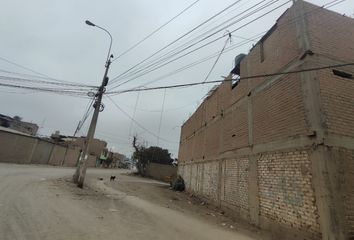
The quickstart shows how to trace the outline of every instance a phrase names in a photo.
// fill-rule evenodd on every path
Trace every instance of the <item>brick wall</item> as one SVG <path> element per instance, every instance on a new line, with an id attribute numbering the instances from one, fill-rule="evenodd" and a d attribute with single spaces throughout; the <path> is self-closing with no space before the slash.
<path id="1" fill-rule="evenodd" d="M 251 50 L 241 64 L 241 81 L 233 90 L 230 82 L 223 82 L 185 123 L 182 128 L 179 155 L 179 172 L 185 180 L 187 189 L 205 197 L 220 206 L 230 209 L 238 216 L 267 229 L 288 229 L 284 236 L 289 239 L 293 236 L 309 239 L 350 239 L 354 237 L 354 186 L 354 80 L 335 76 L 331 69 L 300 73 L 248 79 L 242 78 L 259 74 L 289 71 L 354 61 L 354 20 L 297 0 L 297 6 L 301 6 L 306 14 L 300 21 L 294 21 L 297 15 L 293 7 L 288 10 L 280 17 L 277 23 Z M 326 159 L 325 155 L 319 147 L 328 148 L 332 155 L 330 160 Z M 354 74 L 354 68 L 346 67 L 341 69 Z M 338 189 L 340 201 L 336 201 L 337 196 L 333 196 Z M 311 50 L 313 55 L 304 55 L 306 50 Z M 326 170 L 335 161 L 334 169 Z"/>
<path id="2" fill-rule="evenodd" d="M 283 138 L 288 136 L 301 135 L 301 134 L 306 135 L 308 127 L 307 126 L 300 79 L 298 75 L 294 74 L 285 77 L 270 86 L 259 93 L 252 96 L 253 128 L 254 140 L 254 144 L 268 142 Z"/>
<path id="3" fill-rule="evenodd" d="M 249 209 L 249 203 L 248 205 L 249 199 L 248 193 L 249 169 L 249 161 L 247 157 L 225 160 L 224 165 L 223 178 L 224 184 L 223 182 L 224 189 L 222 199 L 224 204 L 231 205 L 228 207 L 234 208 L 238 211 L 245 211 L 248 215 Z"/>
<path id="4" fill-rule="evenodd" d="M 229 159 L 195 163 L 179 166 L 179 173 L 185 180 L 186 186 L 189 190 L 202 196 L 213 203 L 223 206 L 246 219 L 250 221 L 250 196 L 249 186 L 253 180 L 258 182 L 259 211 L 259 215 L 263 222 L 277 223 L 284 227 L 308 234 L 306 239 L 317 239 L 321 236 L 315 197 L 312 180 L 312 172 L 308 149 L 302 150 L 288 150 L 272 152 L 265 152 L 254 155 L 258 162 L 257 173 L 258 179 L 252 179 L 249 174 L 250 168 L 248 156 L 239 156 Z M 354 191 L 352 195 L 346 197 L 348 212 L 352 209 L 351 201 L 354 196 Z M 354 156 L 349 154 L 344 156 L 343 161 L 350 161 Z M 346 175 L 345 180 L 353 179 L 353 175 Z M 347 215 L 348 221 L 352 220 L 351 215 Z M 342 188 L 350 187 L 349 185 Z"/>
<path id="5" fill-rule="evenodd" d="M 219 153 L 220 149 L 220 132 L 221 122 L 219 121 L 211 121 L 205 129 L 205 157 L 208 158 L 216 157 Z"/>
<path id="6" fill-rule="evenodd" d="M 335 134 L 354 137 L 354 80 L 335 76 L 331 70 L 328 70 L 317 73 L 320 80 L 320 87 L 323 109 L 325 116 L 325 123 L 329 134 Z M 354 73 L 354 67 L 353 70 Z"/>
<path id="7" fill-rule="evenodd" d="M 307 151 L 292 151 L 288 152 L 278 152 L 261 154 L 258 163 L 258 173 L 260 208 L 260 215 L 277 222 L 290 226 L 294 228 L 311 232 L 317 236 L 320 232 L 316 205 L 315 204 L 315 198 L 311 178 L 312 178 L 309 159 Z"/>
<path id="8" fill-rule="evenodd" d="M 339 169 L 339 184 L 335 187 L 339 188 L 340 195 L 340 199 L 344 204 L 344 222 L 347 234 L 347 239 L 353 239 L 354 237 L 354 190 L 353 186 L 354 178 L 354 150 L 350 150 L 342 148 L 335 148 L 332 153 L 334 157 L 337 160 L 337 164 Z"/>
<path id="9" fill-rule="evenodd" d="M 10 132 L 6 130 L 0 130 L 0 161 L 3 162 L 12 163 L 29 164 L 31 160 L 31 156 L 33 152 L 36 145 L 36 139 L 32 137 L 14 133 Z"/>
<path id="10" fill-rule="evenodd" d="M 218 185 L 219 183 L 219 163 L 215 161 L 211 162 L 207 162 L 203 164 L 203 170 L 204 168 L 203 175 L 202 190 L 202 194 L 207 197 L 214 202 L 217 202 L 219 193 Z"/>
<path id="11" fill-rule="evenodd" d="M 76 167 L 76 165 L 78 161 L 80 153 L 80 149 L 76 148 L 72 148 L 68 147 L 67 150 L 63 166 L 68 167 Z"/>
<path id="12" fill-rule="evenodd" d="M 248 114 L 247 103 L 243 102 L 240 106 L 235 106 L 229 109 L 221 120 L 221 123 L 223 127 L 222 144 L 222 152 L 227 151 L 234 149 L 248 146 Z"/>
<path id="13" fill-rule="evenodd" d="M 308 30 L 311 44 L 311 48 L 314 53 L 323 55 L 330 56 L 336 59 L 340 59 L 344 62 L 351 62 L 354 58 L 354 47 L 352 43 L 354 38 L 354 19 L 343 16 L 340 14 L 330 11 L 312 11 L 316 7 L 307 3 L 306 7 L 306 11 L 311 11 L 311 13 L 306 16 L 308 23 Z"/>
<path id="14" fill-rule="evenodd" d="M 53 148 L 50 159 L 49 158 L 48 164 L 51 165 L 57 166 L 61 166 L 64 161 L 67 150 L 67 148 L 63 146 L 57 145 L 56 144 Z"/>
<path id="15" fill-rule="evenodd" d="M 198 164 L 193 164 L 189 167 L 191 168 L 190 170 L 191 174 L 190 185 L 190 190 L 196 192 L 198 192 Z"/>
<path id="16" fill-rule="evenodd" d="M 149 163 L 146 169 L 146 176 L 148 176 L 154 179 L 164 181 L 168 181 L 169 177 L 173 178 L 176 177 L 177 171 L 177 167 L 170 165 L 163 164 L 151 163 L 153 162 Z"/>

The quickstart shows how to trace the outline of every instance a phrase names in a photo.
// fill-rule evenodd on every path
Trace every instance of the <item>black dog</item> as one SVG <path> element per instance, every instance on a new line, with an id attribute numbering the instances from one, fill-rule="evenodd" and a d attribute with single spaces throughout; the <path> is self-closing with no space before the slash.
<path id="1" fill-rule="evenodd" d="M 110 181 L 114 181 L 116 177 L 116 176 L 111 175 L 110 180 Z"/>

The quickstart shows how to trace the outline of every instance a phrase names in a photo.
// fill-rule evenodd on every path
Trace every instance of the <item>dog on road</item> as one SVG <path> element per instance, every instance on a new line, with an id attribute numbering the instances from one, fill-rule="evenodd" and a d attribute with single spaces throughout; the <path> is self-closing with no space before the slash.
<path id="1" fill-rule="evenodd" d="M 116 176 L 112 175 L 111 174 L 110 181 L 114 181 L 116 178 Z"/>

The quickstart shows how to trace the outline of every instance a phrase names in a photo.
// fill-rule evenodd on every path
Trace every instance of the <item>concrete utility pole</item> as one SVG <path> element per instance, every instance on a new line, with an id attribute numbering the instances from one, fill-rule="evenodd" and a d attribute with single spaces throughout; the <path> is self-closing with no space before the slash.
<path id="1" fill-rule="evenodd" d="M 110 37 L 110 44 L 108 53 L 105 66 L 105 71 L 101 86 L 95 96 L 95 103 L 93 104 L 94 110 L 93 116 L 90 125 L 86 138 L 83 151 L 80 156 L 79 162 L 74 175 L 73 176 L 73 182 L 77 183 L 78 187 L 82 188 L 84 183 L 86 173 L 88 156 L 89 156 L 90 145 L 93 139 L 97 123 L 99 112 L 103 111 L 104 108 L 102 104 L 101 105 L 103 95 L 108 82 L 108 76 L 107 78 L 109 68 L 111 63 L 111 58 L 113 58 L 113 55 L 110 55 L 112 43 L 112 37 L 110 33 L 105 29 L 101 27 L 96 25 L 89 21 L 85 21 L 87 25 L 99 28 L 106 32 Z"/>

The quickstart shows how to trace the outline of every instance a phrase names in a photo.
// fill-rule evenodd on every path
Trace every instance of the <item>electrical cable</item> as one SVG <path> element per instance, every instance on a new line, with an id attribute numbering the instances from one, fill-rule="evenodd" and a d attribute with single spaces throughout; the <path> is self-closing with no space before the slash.
<path id="1" fill-rule="evenodd" d="M 111 85 L 114 81 L 114 80 L 120 77 L 133 69 L 137 66 L 143 63 L 167 48 L 178 41 L 205 24 L 224 12 L 241 1 L 242 0 L 238 0 L 233 3 L 227 6 L 227 7 L 220 11 L 216 14 L 204 21 L 200 24 L 187 32 L 173 41 L 168 44 L 150 56 L 141 61 L 137 64 L 132 67 L 119 75 L 115 77 L 111 80 Z"/>
<path id="2" fill-rule="evenodd" d="M 112 102 L 114 106 L 118 109 L 132 121 L 138 126 L 142 129 L 146 131 L 148 133 L 155 137 L 158 137 L 158 135 L 146 128 L 141 124 L 135 120 L 126 112 L 114 102 L 114 101 L 110 96 L 106 95 L 105 97 L 106 97 Z M 177 142 L 168 140 L 160 137 L 160 140 L 162 140 L 166 142 L 175 143 L 179 143 Z"/>
<path id="3" fill-rule="evenodd" d="M 46 88 L 34 87 L 18 85 L 10 84 L 0 83 L 0 86 L 14 88 L 26 89 L 30 90 L 46 92 L 49 92 L 63 94 L 70 94 L 83 95 L 87 95 L 87 93 L 86 92 L 70 89 L 66 89 L 50 88 Z"/>
<path id="4" fill-rule="evenodd" d="M 53 78 L 45 74 L 39 72 L 32 69 L 16 63 L 5 58 L 4 57 L 0 57 L 0 60 L 2 60 L 8 63 L 23 69 L 39 75 L 40 75 L 49 79 L 51 79 L 58 82 L 62 82 L 66 83 L 77 84 L 77 83 Z"/>
<path id="5" fill-rule="evenodd" d="M 138 92 L 136 100 L 134 109 L 133 114 L 133 119 L 135 119 L 136 112 L 140 96 L 140 92 Z M 129 128 L 129 138 L 133 135 L 131 135 L 133 124 L 134 122 L 132 120 Z"/>
<path id="6" fill-rule="evenodd" d="M 179 68 L 161 76 L 154 79 L 142 85 L 140 85 L 137 87 L 135 88 L 140 88 L 156 82 L 161 80 L 167 77 L 171 76 L 188 69 L 198 65 L 207 61 L 219 55 L 220 53 L 221 52 L 216 52 L 196 61 L 183 66 L 184 67 Z M 263 32 L 252 37 L 252 39 L 250 39 L 240 42 L 236 44 L 231 45 L 224 50 L 224 53 L 228 52 L 237 48 L 243 46 L 249 42 L 258 41 L 259 38 L 263 36 Z"/>
<path id="7" fill-rule="evenodd" d="M 157 141 L 157 146 L 159 146 L 160 133 L 162 124 L 162 119 L 164 110 L 166 95 L 166 88 L 164 91 L 162 104 L 160 117 L 159 122 L 158 131 L 157 136 L 158 134 Z"/>
<path id="8" fill-rule="evenodd" d="M 323 5 L 323 6 L 317 8 L 307 12 L 307 13 L 304 14 L 309 14 L 309 13 L 320 9 L 326 6 L 327 6 L 327 8 L 331 7 L 345 1 L 346 0 L 340 0 L 342 1 L 336 0 Z M 293 19 L 287 23 L 286 24 L 282 24 L 276 27 L 283 27 L 283 25 L 293 24 L 292 23 L 297 20 L 295 18 Z M 184 67 L 183 67 L 179 69 L 174 71 L 173 74 L 175 74 L 183 70 Z M 208 57 L 203 60 L 200 61 L 200 63 L 204 62 L 210 59 L 212 57 L 208 58 Z M 187 64 L 185 69 L 191 68 Z M 159 77 L 159 78 L 153 81 L 154 82 L 158 80 L 163 77 Z M 193 65 L 197 65 L 198 60 L 197 62 L 191 64 Z M 133 78 L 135 79 L 142 76 L 142 75 L 135 78 Z M 163 76 L 170 75 L 171 74 L 167 74 Z M 260 34 L 266 32 L 268 31 L 265 31 Z M 133 79 L 128 80 L 130 81 L 133 80 Z M 252 39 L 252 40 L 253 41 L 255 38 Z M 229 51 L 233 49 L 228 50 Z M 145 73 L 146 74 L 150 72 Z M 112 88 L 113 89 L 116 87 Z"/>
<path id="9" fill-rule="evenodd" d="M 167 60 L 172 57 L 173 57 L 182 52 L 216 34 L 235 24 L 256 13 L 274 4 L 280 0 L 271 0 L 271 1 L 261 6 L 249 13 L 245 16 L 242 16 L 242 14 L 246 13 L 256 7 L 263 2 L 261 1 L 245 10 L 237 15 L 236 15 L 208 31 L 196 37 L 190 41 L 170 51 L 159 57 L 159 58 L 148 63 L 147 63 L 145 67 L 144 65 L 128 75 L 126 73 L 123 77 L 127 77 L 132 76 L 144 70 L 154 66 Z M 228 22 L 232 20 L 234 21 L 230 24 L 222 28 L 217 31 L 210 34 L 206 37 L 204 37 L 206 34 Z M 199 39 L 197 38 L 203 38 L 195 43 L 192 42 Z M 181 50 L 180 51 L 180 47 L 185 47 Z M 235 19 L 233 18 L 238 17 L 238 19 L 234 20 Z M 193 44 L 189 45 L 187 45 L 191 43 Z"/>
<path id="10" fill-rule="evenodd" d="M 112 89 L 119 87 L 124 84 L 129 82 L 158 69 L 178 60 L 194 52 L 219 40 L 223 38 L 223 36 L 221 36 L 206 43 L 182 55 L 172 59 L 167 62 L 160 65 L 147 71 L 142 74 L 138 75 L 138 76 L 127 80 L 111 88 Z M 285 3 L 282 4 L 271 10 L 244 24 L 232 31 L 229 32 L 232 33 L 233 33 L 242 28 L 254 22 L 276 10 L 290 2 L 292 1 L 290 0 Z M 192 47 L 192 45 L 191 45 L 178 52 L 180 53 L 188 48 Z M 197 44 L 196 42 L 193 46 Z M 201 42 L 201 40 L 197 42 Z"/>
<path id="11" fill-rule="evenodd" d="M 92 97 L 94 98 L 90 101 L 89 102 L 87 106 L 86 105 L 86 110 L 82 118 L 79 122 L 73 136 L 75 137 L 76 135 L 80 130 L 84 124 L 86 120 L 92 111 L 93 108 L 90 107 L 92 107 L 95 100 L 95 97 Z"/>
<path id="12" fill-rule="evenodd" d="M 146 91 L 156 90 L 167 89 L 185 87 L 207 84 L 224 82 L 225 81 L 233 81 L 233 79 L 227 80 L 229 79 L 223 79 L 221 80 L 217 80 L 204 82 L 199 82 L 182 84 L 165 86 L 147 88 L 135 89 L 130 89 L 118 91 L 107 92 L 105 93 L 110 95 L 114 94 L 119 94 L 131 92 Z M 333 65 L 318 67 L 311 68 L 298 70 L 283 72 L 264 74 L 255 75 L 243 77 L 239 80 L 253 79 L 257 78 L 277 76 L 279 75 L 294 74 L 304 72 L 315 71 L 332 68 L 336 68 L 348 66 L 353 66 L 354 62 L 350 63 L 348 63 Z"/>
<path id="13" fill-rule="evenodd" d="M 338 0 L 336 0 L 331 2 L 330 2 L 326 4 L 321 7 L 318 7 L 318 8 L 308 12 L 311 12 L 318 9 L 322 8 L 327 5 L 328 8 L 338 4 L 346 0 L 342 0 L 338 2 Z M 133 79 L 135 79 L 142 76 L 141 74 L 140 76 L 138 76 L 135 78 Z M 149 72 L 143 73 L 146 74 L 150 72 L 152 71 L 147 71 Z M 161 65 L 160 67 L 162 67 Z M 132 78 L 131 80 L 133 80 Z M 331 4 L 333 5 L 330 5 Z"/>
<path id="14" fill-rule="evenodd" d="M 181 106 L 172 108 L 164 109 L 164 112 L 167 112 L 174 111 L 188 107 L 196 104 L 197 102 L 197 100 L 193 101 L 193 103 L 186 104 Z M 159 109 L 150 109 L 152 110 L 140 108 L 136 108 L 137 112 L 138 111 L 146 112 L 157 113 L 162 111 Z M 120 104 L 129 108 L 134 109 L 135 109 L 135 107 L 127 104 L 125 104 L 121 102 L 120 103 Z"/>
<path id="15" fill-rule="evenodd" d="M 151 37 L 156 33 L 166 26 L 170 23 L 188 10 L 200 1 L 201 0 L 197 0 L 195 1 L 185 8 L 180 12 L 165 23 L 146 36 L 141 40 L 139 41 L 129 48 L 122 53 L 113 60 L 112 63 L 119 59 L 121 57 L 125 55 L 129 52 L 134 49 L 142 43 Z"/>
<path id="16" fill-rule="evenodd" d="M 229 33 L 228 36 L 228 38 L 227 38 L 223 47 L 216 59 L 208 73 L 205 78 L 204 81 L 205 82 L 207 81 L 210 75 L 214 69 L 216 65 L 224 51 L 228 42 L 231 41 L 231 33 Z"/>
<path id="17" fill-rule="evenodd" d="M 6 80 L 9 81 L 13 81 L 28 82 L 35 83 L 52 85 L 63 86 L 79 87 L 92 88 L 99 88 L 95 86 L 94 86 L 78 84 L 66 83 L 59 82 L 55 82 L 40 80 L 24 78 L 14 77 L 0 75 L 0 79 Z"/>

